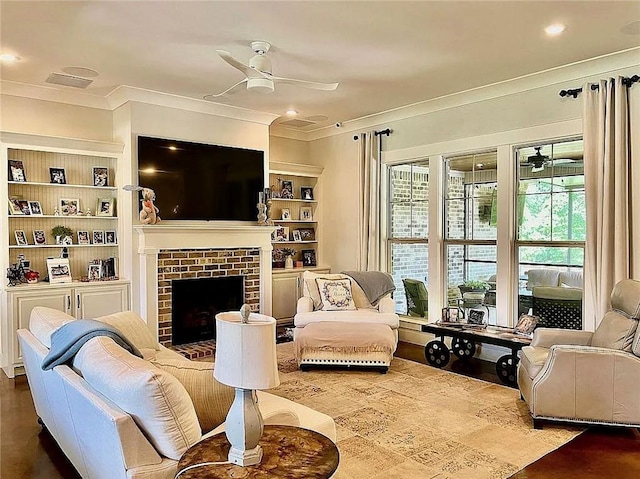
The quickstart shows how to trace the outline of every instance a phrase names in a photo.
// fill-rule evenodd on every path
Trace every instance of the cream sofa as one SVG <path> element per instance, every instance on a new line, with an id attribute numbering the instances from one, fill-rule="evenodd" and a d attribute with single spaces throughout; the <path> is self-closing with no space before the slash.
<path id="1" fill-rule="evenodd" d="M 135 313 L 125 312 L 97 319 L 117 327 L 142 353 L 145 359 L 132 355 L 107 337 L 92 338 L 81 348 L 71 365 L 60 365 L 48 370 L 42 370 L 41 365 L 51 346 L 51 333 L 73 318 L 57 310 L 37 306 L 32 311 L 29 328 L 17 330 L 36 413 L 83 478 L 104 478 L 169 479 L 175 476 L 179 459 L 186 449 L 204 438 L 224 430 L 223 421 L 232 399 L 233 390 L 214 381 L 212 364 L 190 361 L 158 344 L 142 321 Z M 259 406 L 266 424 L 295 425 L 317 431 L 336 441 L 335 422 L 328 416 L 280 397 L 258 391 Z M 217 426 L 203 437 L 202 430 Z"/>

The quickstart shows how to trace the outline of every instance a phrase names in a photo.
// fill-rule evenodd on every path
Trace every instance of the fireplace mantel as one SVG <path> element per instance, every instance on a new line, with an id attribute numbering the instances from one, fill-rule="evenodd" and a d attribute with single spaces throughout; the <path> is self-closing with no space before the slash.
<path id="1" fill-rule="evenodd" d="M 189 223 L 181 224 L 163 223 L 155 225 L 135 225 L 134 229 L 138 235 L 138 254 L 140 265 L 140 315 L 147 320 L 149 328 L 158 338 L 158 253 L 164 250 L 217 248 L 215 249 L 236 248 L 257 248 L 260 252 L 260 313 L 270 315 L 272 310 L 271 266 L 272 262 L 271 254 L 272 250 L 271 235 L 275 228 L 271 226 L 263 226 L 240 224 L 214 223 Z"/>

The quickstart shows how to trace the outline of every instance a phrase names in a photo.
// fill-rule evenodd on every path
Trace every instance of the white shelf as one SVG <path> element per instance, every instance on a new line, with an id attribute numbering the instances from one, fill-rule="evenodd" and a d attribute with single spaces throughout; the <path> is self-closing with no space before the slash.
<path id="1" fill-rule="evenodd" d="M 117 190 L 117 187 L 108 186 L 104 187 L 89 185 L 62 184 L 54 183 L 32 182 L 24 182 L 8 181 L 8 185 L 32 186 L 62 188 L 68 188 L 91 189 L 109 191 L 113 191 Z"/>
<path id="2" fill-rule="evenodd" d="M 99 216 L 91 215 L 93 216 L 79 215 L 9 215 L 9 219 L 23 219 L 46 218 L 69 219 L 82 219 L 91 220 L 95 219 L 106 220 L 116 220 L 119 218 L 116 216 Z"/>
<path id="3" fill-rule="evenodd" d="M 102 247 L 117 247 L 117 244 L 109 243 L 111 244 L 78 244 L 60 245 L 56 244 L 34 245 L 9 245 L 9 249 L 28 249 L 51 248 L 61 248 L 65 247 L 72 248 L 79 248 Z"/>
<path id="4" fill-rule="evenodd" d="M 271 201 L 278 202 L 292 202 L 307 203 L 312 204 L 317 203 L 317 200 L 310 200 L 300 199 L 292 198 L 294 199 L 280 198 L 271 198 Z"/>
<path id="5" fill-rule="evenodd" d="M 313 224 L 318 222 L 317 221 L 309 220 L 281 220 L 273 219 L 271 220 L 275 223 L 309 223 Z"/>
<path id="6" fill-rule="evenodd" d="M 317 240 L 312 240 L 308 241 L 276 241 L 272 242 L 273 245 L 284 244 L 310 244 L 317 243 Z"/>

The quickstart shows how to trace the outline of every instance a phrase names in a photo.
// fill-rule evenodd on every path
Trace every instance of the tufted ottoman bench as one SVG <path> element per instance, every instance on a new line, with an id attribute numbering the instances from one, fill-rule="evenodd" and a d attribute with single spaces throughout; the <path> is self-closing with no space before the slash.
<path id="1" fill-rule="evenodd" d="M 398 342 L 393 331 L 388 325 L 372 323 L 363 323 L 323 321 L 309 324 L 303 328 L 297 329 L 294 339 L 294 346 L 295 354 L 298 364 L 303 371 L 313 366 L 363 366 L 372 367 L 386 374 Z"/>

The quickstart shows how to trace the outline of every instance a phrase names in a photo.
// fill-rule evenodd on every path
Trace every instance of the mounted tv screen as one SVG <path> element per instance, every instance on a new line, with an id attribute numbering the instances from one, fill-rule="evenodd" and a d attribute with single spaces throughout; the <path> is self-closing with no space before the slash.
<path id="1" fill-rule="evenodd" d="M 159 216 L 164 220 L 226 220 L 255 221 L 257 217 L 256 206 L 259 192 L 264 190 L 264 151 L 138 136 L 138 166 L 139 186 L 153 188 L 156 194 L 155 204 L 160 210 Z"/>

